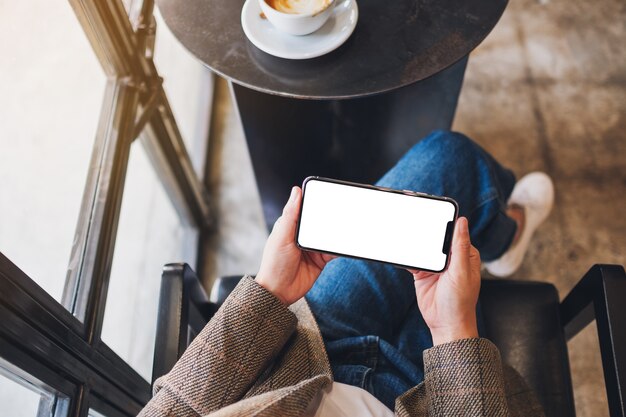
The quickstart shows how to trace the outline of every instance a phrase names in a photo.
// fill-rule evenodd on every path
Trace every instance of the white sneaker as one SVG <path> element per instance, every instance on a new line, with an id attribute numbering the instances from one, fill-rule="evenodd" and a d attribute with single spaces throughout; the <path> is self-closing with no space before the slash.
<path id="1" fill-rule="evenodd" d="M 509 205 L 517 205 L 523 207 L 525 214 L 524 227 L 518 240 L 498 259 L 484 263 L 485 269 L 491 274 L 498 277 L 505 277 L 514 273 L 521 265 L 532 237 L 536 229 L 548 216 L 553 206 L 554 198 L 554 187 L 551 179 L 547 174 L 540 172 L 533 172 L 520 179 L 515 185 L 508 202 Z"/>

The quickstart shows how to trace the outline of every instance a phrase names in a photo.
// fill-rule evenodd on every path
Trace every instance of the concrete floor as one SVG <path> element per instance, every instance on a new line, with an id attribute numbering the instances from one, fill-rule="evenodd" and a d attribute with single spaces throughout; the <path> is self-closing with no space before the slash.
<path id="1" fill-rule="evenodd" d="M 622 215 L 626 201 L 626 53 L 622 47 L 626 34 L 626 4 L 622 1 L 607 0 L 591 2 L 581 0 L 540 2 L 529 0 L 512 0 L 504 16 L 492 34 L 471 56 L 453 128 L 471 136 L 519 175 L 534 170 L 546 171 L 554 180 L 556 188 L 555 209 L 546 223 L 538 232 L 522 267 L 512 278 L 544 280 L 554 283 L 563 298 L 593 263 L 626 263 L 626 221 Z M 596 331 L 593 325 L 569 343 L 577 412 L 579 416 L 608 416 Z"/>
<path id="2" fill-rule="evenodd" d="M 622 46 L 626 36 L 626 4 L 621 0 L 586 1 L 582 0 L 557 1 L 511 0 L 505 15 L 483 44 L 472 53 L 453 128 L 469 135 L 520 176 L 534 170 L 543 170 L 553 177 L 556 187 L 556 206 L 546 224 L 539 230 L 522 267 L 512 278 L 542 280 L 554 283 L 563 298 L 593 263 L 626 263 L 626 220 L 621 216 L 626 199 L 626 52 Z M 217 232 L 205 242 L 205 274 L 208 286 L 214 276 L 257 271 L 266 235 L 257 191 L 242 130 L 226 82 L 217 83 L 209 180 L 215 203 L 219 226 Z M 577 412 L 580 417 L 608 415 L 595 326 L 591 326 L 569 343 Z"/>

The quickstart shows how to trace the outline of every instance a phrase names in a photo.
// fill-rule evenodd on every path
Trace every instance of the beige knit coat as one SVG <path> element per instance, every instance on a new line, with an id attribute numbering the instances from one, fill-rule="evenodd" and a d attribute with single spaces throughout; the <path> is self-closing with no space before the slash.
<path id="1" fill-rule="evenodd" d="M 192 343 L 170 373 L 157 380 L 154 397 L 140 413 L 140 417 L 257 416 L 300 416 L 315 409 L 321 391 L 331 386 L 332 374 L 319 329 L 305 300 L 300 300 L 288 309 L 250 277 L 245 276 L 213 318 Z M 539 416 L 544 415 L 535 398 L 519 376 L 510 368 L 503 369 L 497 348 L 489 340 L 476 338 L 463 340 L 434 347 L 424 352 L 425 381 L 396 398 L 395 412 L 397 416 Z"/>

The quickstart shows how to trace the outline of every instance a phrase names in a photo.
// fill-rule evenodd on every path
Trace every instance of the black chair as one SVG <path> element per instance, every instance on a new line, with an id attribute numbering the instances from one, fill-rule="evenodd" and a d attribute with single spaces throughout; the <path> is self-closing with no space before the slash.
<path id="1" fill-rule="evenodd" d="M 165 264 L 162 275 L 155 342 L 152 383 L 159 377 L 169 372 L 191 342 L 205 326 L 240 280 L 242 276 L 236 276 L 220 278 L 215 282 L 212 301 L 209 299 L 197 276 L 188 264 L 182 263 Z"/>
<path id="2" fill-rule="evenodd" d="M 595 319 L 597 324 L 605 380 L 611 416 L 626 417 L 626 274 L 623 267 L 618 265 L 595 265 L 584 276 L 561 303 L 556 288 L 550 283 L 506 280 L 484 280 L 480 297 L 488 338 L 498 346 L 504 361 L 517 370 L 537 394 L 547 416 L 575 416 L 572 386 L 566 342 Z M 154 358 L 153 381 L 170 370 L 188 345 L 209 320 L 240 280 L 240 276 L 223 277 L 215 281 L 210 301 L 194 272 L 185 264 L 167 264 L 163 270 Z"/>

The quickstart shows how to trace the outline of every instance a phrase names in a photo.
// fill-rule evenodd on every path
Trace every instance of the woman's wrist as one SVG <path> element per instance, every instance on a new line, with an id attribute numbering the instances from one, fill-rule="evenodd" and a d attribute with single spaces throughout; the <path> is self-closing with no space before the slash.
<path id="1" fill-rule="evenodd" d="M 267 280 L 260 274 L 255 277 L 255 280 L 259 285 L 272 294 L 281 301 L 282 304 L 289 306 L 289 304 L 285 297 L 281 295 L 278 287 L 271 280 Z"/>
<path id="2" fill-rule="evenodd" d="M 447 327 L 431 329 L 431 333 L 434 345 L 436 346 L 442 344 L 464 339 L 479 337 L 476 322 L 467 323 L 456 325 L 452 327 Z"/>

